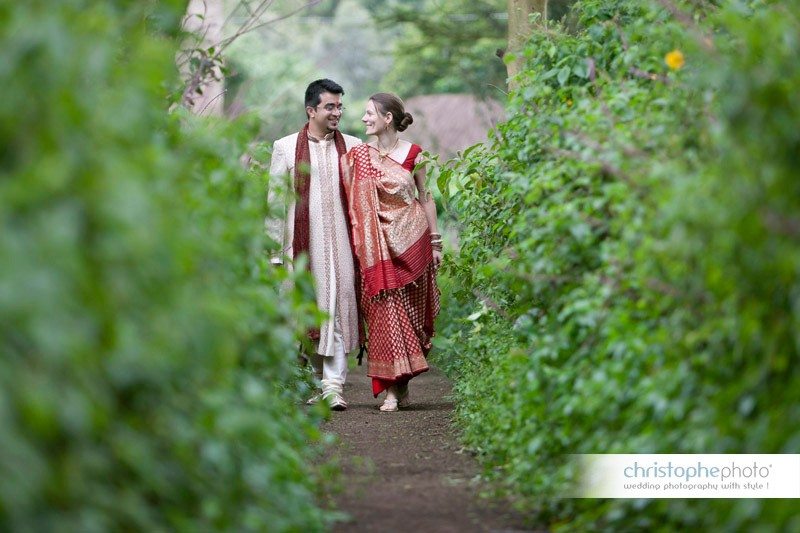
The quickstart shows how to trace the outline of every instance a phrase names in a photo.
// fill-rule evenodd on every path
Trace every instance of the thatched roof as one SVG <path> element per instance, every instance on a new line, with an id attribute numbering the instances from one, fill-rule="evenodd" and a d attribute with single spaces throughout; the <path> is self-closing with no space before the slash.
<path id="1" fill-rule="evenodd" d="M 412 97 L 405 101 L 406 110 L 413 115 L 414 121 L 403 136 L 433 153 L 438 153 L 443 160 L 454 156 L 456 152 L 469 146 L 486 140 L 488 130 L 496 124 L 504 119 L 504 109 L 498 102 L 491 100 L 481 100 L 470 94 L 438 94 Z"/>

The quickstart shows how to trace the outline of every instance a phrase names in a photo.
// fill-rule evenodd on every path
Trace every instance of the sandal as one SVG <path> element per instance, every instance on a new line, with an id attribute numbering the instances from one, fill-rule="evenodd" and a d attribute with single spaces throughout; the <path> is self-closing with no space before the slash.
<path id="1" fill-rule="evenodd" d="M 380 411 L 385 412 L 395 412 L 399 410 L 398 403 L 399 405 L 398 396 L 398 387 L 395 385 L 391 385 L 387 390 L 386 396 L 383 404 L 379 407 Z"/>
<path id="2" fill-rule="evenodd" d="M 389 399 L 388 397 L 379 408 L 380 411 L 385 412 L 394 412 L 398 411 L 398 399 L 394 398 Z"/>

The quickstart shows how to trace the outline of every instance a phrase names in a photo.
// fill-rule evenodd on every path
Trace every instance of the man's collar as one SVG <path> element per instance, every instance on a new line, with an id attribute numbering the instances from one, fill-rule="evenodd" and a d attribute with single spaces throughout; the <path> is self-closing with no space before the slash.
<path id="1" fill-rule="evenodd" d="M 308 134 L 308 139 L 313 142 L 319 142 L 323 140 L 328 141 L 329 141 L 334 138 L 335 132 L 336 131 L 332 131 L 327 134 L 321 139 L 319 139 L 313 136 L 309 129 Z"/>

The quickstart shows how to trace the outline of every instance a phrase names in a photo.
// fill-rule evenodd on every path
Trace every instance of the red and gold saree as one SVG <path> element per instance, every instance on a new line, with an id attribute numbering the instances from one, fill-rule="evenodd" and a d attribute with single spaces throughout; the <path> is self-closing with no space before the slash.
<path id="1" fill-rule="evenodd" d="M 366 143 L 352 148 L 344 157 L 343 169 L 350 180 L 347 188 L 354 247 L 362 278 L 362 304 L 368 332 L 368 375 L 373 378 L 373 392 L 376 396 L 391 385 L 408 381 L 412 377 L 429 369 L 426 359 L 434 332 L 434 320 L 439 311 L 439 293 L 436 283 L 429 229 L 424 209 L 417 197 L 413 175 L 414 161 L 422 148 L 413 144 L 403 164 L 384 156 Z"/>

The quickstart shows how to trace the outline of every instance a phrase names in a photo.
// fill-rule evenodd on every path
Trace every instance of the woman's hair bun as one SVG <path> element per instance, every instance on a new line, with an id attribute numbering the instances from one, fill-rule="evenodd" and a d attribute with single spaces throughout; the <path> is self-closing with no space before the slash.
<path id="1" fill-rule="evenodd" d="M 409 112 L 405 112 L 397 128 L 397 130 L 401 132 L 405 130 L 410 125 L 413 123 L 413 117 Z"/>
<path id="2" fill-rule="evenodd" d="M 413 123 L 413 118 L 411 114 L 405 111 L 403 101 L 398 97 L 391 93 L 376 93 L 369 98 L 375 105 L 378 112 L 383 115 L 390 113 L 392 114 L 392 126 L 396 131 L 400 132 L 404 131 L 407 127 Z"/>

